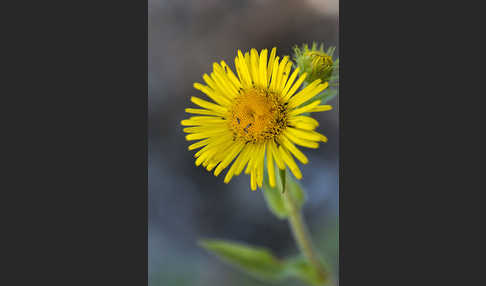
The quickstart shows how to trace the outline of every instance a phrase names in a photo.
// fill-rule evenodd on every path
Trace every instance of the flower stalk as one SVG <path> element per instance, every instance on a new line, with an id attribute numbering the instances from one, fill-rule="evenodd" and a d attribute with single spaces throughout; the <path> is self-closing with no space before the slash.
<path id="1" fill-rule="evenodd" d="M 320 261 L 316 253 L 308 230 L 303 217 L 302 213 L 298 207 L 290 192 L 286 190 L 286 170 L 280 170 L 280 174 L 282 183 L 282 192 L 281 194 L 286 206 L 288 213 L 288 218 L 289 224 L 293 234 L 295 240 L 301 253 L 306 257 L 313 266 L 317 272 L 321 281 L 326 281 L 328 277 L 328 273 Z"/>

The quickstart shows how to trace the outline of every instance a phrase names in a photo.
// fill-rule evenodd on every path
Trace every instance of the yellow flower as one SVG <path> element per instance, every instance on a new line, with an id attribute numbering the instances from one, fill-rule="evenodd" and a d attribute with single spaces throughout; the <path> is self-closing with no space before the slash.
<path id="1" fill-rule="evenodd" d="M 236 76 L 224 61 L 213 64 L 213 71 L 210 75 L 204 74 L 203 78 L 206 84 L 194 83 L 194 87 L 208 96 L 213 102 L 192 96 L 190 101 L 202 108 L 185 108 L 186 113 L 198 114 L 180 122 L 184 126 L 191 126 L 183 129 L 187 141 L 200 140 L 187 148 L 191 150 L 201 148 L 195 155 L 197 166 L 202 165 L 217 176 L 233 162 L 224 179 L 224 183 L 229 183 L 233 176 L 238 176 L 245 168 L 245 174 L 250 174 L 251 189 L 255 190 L 262 187 L 265 163 L 268 170 L 270 186 L 275 187 L 275 164 L 283 171 L 287 165 L 297 179 L 303 178 L 301 172 L 293 157 L 297 158 L 303 164 L 309 163 L 307 158 L 295 145 L 318 149 L 319 142 L 327 142 L 327 138 L 313 130 L 319 125 L 317 121 L 304 113 L 325 111 L 333 109 L 330 105 L 320 105 L 319 99 L 304 106 L 300 106 L 325 89 L 329 84 L 316 80 L 297 92 L 307 75 L 303 74 L 297 79 L 299 67 L 290 74 L 292 63 L 286 55 L 280 62 L 274 47 L 269 56 L 266 48 L 259 53 L 254 49 L 244 54 L 239 50 L 235 60 Z"/>

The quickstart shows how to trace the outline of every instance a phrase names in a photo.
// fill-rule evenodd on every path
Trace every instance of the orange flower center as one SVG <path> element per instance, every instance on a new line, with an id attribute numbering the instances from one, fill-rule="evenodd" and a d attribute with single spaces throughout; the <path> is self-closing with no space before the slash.
<path id="1" fill-rule="evenodd" d="M 266 140 L 272 139 L 279 134 L 287 125 L 287 115 L 285 105 L 279 102 L 278 95 L 267 90 L 252 88 L 241 93 L 235 100 L 234 104 L 230 110 L 229 123 L 234 135 L 234 139 L 243 139 L 247 142 L 260 143 Z"/>

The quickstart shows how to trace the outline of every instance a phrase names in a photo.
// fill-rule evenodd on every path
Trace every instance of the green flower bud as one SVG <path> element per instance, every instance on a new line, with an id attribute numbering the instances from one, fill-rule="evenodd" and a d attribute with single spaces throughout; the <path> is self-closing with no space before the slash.
<path id="1" fill-rule="evenodd" d="M 324 48 L 322 43 L 319 49 L 317 49 L 317 43 L 314 42 L 310 50 L 306 43 L 300 48 L 297 46 L 294 47 L 294 60 L 299 68 L 301 73 L 307 73 L 306 83 L 310 83 L 317 79 L 321 79 L 322 82 L 331 81 L 332 75 L 337 63 L 333 61 L 332 56 L 336 47 L 330 47 L 325 53 Z"/>

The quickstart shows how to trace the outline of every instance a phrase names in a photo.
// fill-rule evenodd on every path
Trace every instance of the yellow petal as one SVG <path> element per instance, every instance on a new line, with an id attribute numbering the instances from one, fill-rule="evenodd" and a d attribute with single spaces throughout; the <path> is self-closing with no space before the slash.
<path id="1" fill-rule="evenodd" d="M 275 90 L 273 91 L 276 91 L 280 89 L 282 77 L 286 67 L 289 56 L 284 56 L 284 57 L 280 63 L 279 66 L 277 73 L 277 76 L 275 86 Z"/>
<path id="2" fill-rule="evenodd" d="M 311 148 L 315 149 L 319 147 L 319 144 L 316 142 L 311 141 L 300 138 L 297 137 L 288 132 L 285 132 L 284 135 L 285 136 L 293 143 L 304 147 Z"/>
<path id="3" fill-rule="evenodd" d="M 246 62 L 245 58 L 240 50 L 238 50 L 238 65 L 242 73 L 244 79 L 247 84 L 248 87 L 252 86 L 252 80 L 249 69 L 248 69 L 249 67 Z"/>
<path id="4" fill-rule="evenodd" d="M 332 106 L 330 105 L 319 105 L 321 106 L 317 106 L 313 108 L 313 109 L 309 111 L 312 112 L 320 112 L 325 111 L 332 110 Z"/>
<path id="5" fill-rule="evenodd" d="M 224 181 L 226 184 L 230 182 L 232 178 L 235 174 L 236 170 L 237 170 L 239 165 L 244 158 L 243 154 L 244 154 L 247 148 L 247 146 L 246 144 L 244 148 L 237 157 L 228 171 L 224 179 Z"/>
<path id="6" fill-rule="evenodd" d="M 203 139 L 208 138 L 213 136 L 217 136 L 225 133 L 226 131 L 216 130 L 218 131 L 211 131 L 199 133 L 191 134 L 186 135 L 185 139 L 188 141 Z"/>
<path id="7" fill-rule="evenodd" d="M 316 100 L 309 104 L 299 108 L 291 110 L 288 114 L 290 117 L 298 115 L 304 113 L 308 112 L 317 106 L 321 103 L 321 100 Z"/>
<path id="8" fill-rule="evenodd" d="M 328 87 L 328 82 L 326 82 L 322 84 L 318 84 L 321 80 L 317 80 L 297 94 L 289 100 L 289 103 L 288 108 L 292 108 L 297 107 L 311 99 Z M 315 84 L 314 86 L 312 85 Z"/>
<path id="9" fill-rule="evenodd" d="M 275 172 L 273 159 L 272 152 L 270 145 L 271 144 L 267 144 L 267 166 L 269 181 L 270 186 L 273 188 L 275 187 Z"/>
<path id="10" fill-rule="evenodd" d="M 240 155 L 240 157 L 242 157 L 240 162 L 238 164 L 237 168 L 235 172 L 235 175 L 240 175 L 243 170 L 245 166 L 249 161 L 251 159 L 251 155 L 254 151 L 255 150 L 255 146 L 253 145 L 247 145 L 247 146 Z"/>
<path id="11" fill-rule="evenodd" d="M 279 94 L 282 94 L 282 92 L 286 84 L 286 82 L 290 74 L 291 66 L 292 68 L 293 63 L 289 61 L 284 69 L 284 71 L 281 78 L 276 90 Z"/>
<path id="12" fill-rule="evenodd" d="M 188 113 L 194 114 L 209 115 L 213 115 L 218 116 L 219 114 L 219 113 L 209 110 L 203 109 L 189 108 L 185 108 L 185 112 Z"/>
<path id="13" fill-rule="evenodd" d="M 203 140 L 202 140 L 198 142 L 192 144 L 188 147 L 188 151 L 189 149 L 190 151 L 207 145 L 210 141 L 210 139 L 205 139 Z"/>
<path id="14" fill-rule="evenodd" d="M 288 95 L 288 92 L 294 81 L 297 76 L 300 69 L 301 68 L 297 67 L 292 74 L 286 84 L 282 92 L 282 98 L 284 102 L 288 101 L 288 100 L 290 97 L 290 95 Z"/>
<path id="15" fill-rule="evenodd" d="M 224 168 L 226 168 L 231 162 L 238 154 L 244 146 L 244 143 L 236 143 L 230 150 L 229 152 L 223 160 L 218 166 L 215 170 L 214 173 L 215 176 L 218 176 Z"/>
<path id="16" fill-rule="evenodd" d="M 301 173 L 299 168 L 290 154 L 281 146 L 279 146 L 278 151 L 279 149 L 279 152 L 286 164 L 297 179 L 302 179 L 302 173 Z"/>
<path id="17" fill-rule="evenodd" d="M 274 158 L 277 165 L 280 170 L 284 170 L 285 169 L 285 165 L 283 160 L 281 157 L 277 147 L 275 143 L 276 142 L 271 141 L 270 143 L 270 147 Z"/>
<path id="18" fill-rule="evenodd" d="M 327 142 L 327 138 L 325 138 L 325 136 L 318 133 L 314 131 L 310 131 L 293 128 L 290 128 L 290 127 L 286 129 L 289 133 L 295 136 L 295 137 L 311 141 L 315 141 L 319 142 L 320 141 Z"/>
<path id="19" fill-rule="evenodd" d="M 277 75 L 279 63 L 279 57 L 277 56 L 273 64 L 274 66 L 272 70 L 271 82 L 270 83 L 269 89 L 272 91 L 274 91 L 276 86 L 277 79 Z"/>
<path id="20" fill-rule="evenodd" d="M 226 72 L 227 76 L 237 90 L 238 90 L 242 87 L 241 84 L 241 83 L 228 65 L 223 61 L 221 61 L 221 65 Z"/>
<path id="21" fill-rule="evenodd" d="M 259 68 L 260 84 L 261 86 L 266 88 L 267 86 L 267 57 L 268 51 L 269 50 L 265 49 L 260 52 L 259 63 Z"/>
<path id="22" fill-rule="evenodd" d="M 251 182 L 251 189 L 252 191 L 256 191 L 257 187 L 256 180 L 256 172 L 254 171 L 253 170 L 250 174 L 251 180 L 250 178 Z"/>
<path id="23" fill-rule="evenodd" d="M 275 59 L 276 53 L 276 47 L 273 47 L 271 51 L 268 63 L 267 78 L 266 86 L 268 86 L 270 81 L 270 77 L 273 71 L 273 67 Z M 277 60 L 278 62 L 278 59 Z"/>
<path id="24" fill-rule="evenodd" d="M 303 73 L 299 78 L 297 81 L 288 92 L 285 96 L 285 98 L 290 98 L 296 91 L 301 85 L 307 76 L 307 73 Z"/>
<path id="25" fill-rule="evenodd" d="M 222 115 L 224 115 L 227 111 L 227 109 L 222 106 L 215 104 L 199 98 L 197 97 L 192 96 L 191 98 L 191 102 L 202 107 L 219 113 Z"/>
<path id="26" fill-rule="evenodd" d="M 308 163 L 308 158 L 292 143 L 284 136 L 281 136 L 279 139 L 285 148 L 291 152 L 301 163 L 306 164 Z"/>

